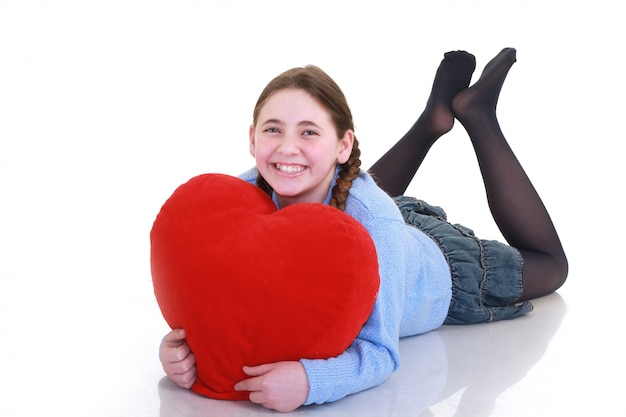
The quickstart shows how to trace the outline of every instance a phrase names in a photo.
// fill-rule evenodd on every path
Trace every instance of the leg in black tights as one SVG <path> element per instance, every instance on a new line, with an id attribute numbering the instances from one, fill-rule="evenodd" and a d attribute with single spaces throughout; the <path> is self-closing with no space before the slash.
<path id="1" fill-rule="evenodd" d="M 414 176 L 429 150 L 438 138 L 452 129 L 454 122 L 454 116 L 451 109 L 451 100 L 459 92 L 467 88 L 475 68 L 475 59 L 473 55 L 463 51 L 454 51 L 446 53 L 437 71 L 430 96 L 422 114 L 408 132 L 381 158 L 369 169 L 380 187 L 392 196 L 398 196 L 403 194 Z"/>
<path id="2" fill-rule="evenodd" d="M 447 107 L 437 107 L 450 109 L 450 113 L 462 124 L 468 133 L 476 154 L 483 179 L 492 216 L 508 243 L 519 250 L 524 260 L 523 277 L 524 289 L 520 300 L 527 300 L 548 294 L 559 288 L 566 280 L 568 263 L 559 238 L 548 213 L 535 189 L 507 142 L 500 128 L 496 115 L 496 106 L 502 86 L 510 68 L 516 60 L 516 50 L 507 47 L 488 63 L 476 84 L 455 93 Z M 391 194 L 399 194 L 403 192 L 426 154 L 438 136 L 431 134 L 417 134 L 415 130 L 410 132 L 374 165 L 373 171 L 381 187 Z M 404 153 L 413 152 L 417 149 L 418 156 L 407 162 L 409 158 L 387 159 Z M 425 111 L 416 124 L 427 125 L 426 120 L 434 118 Z M 396 171 L 403 171 L 411 176 L 400 177 Z M 393 167 L 389 175 L 384 167 Z M 439 70 L 435 85 L 439 77 Z"/>

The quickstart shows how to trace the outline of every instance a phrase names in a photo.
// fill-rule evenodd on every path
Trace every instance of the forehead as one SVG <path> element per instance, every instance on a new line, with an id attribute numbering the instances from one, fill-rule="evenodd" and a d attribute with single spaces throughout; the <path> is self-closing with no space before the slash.
<path id="1" fill-rule="evenodd" d="M 326 122 L 331 122 L 330 114 L 324 106 L 314 97 L 304 90 L 290 88 L 277 91 L 270 95 L 262 107 L 259 116 L 260 122 L 268 118 L 277 118 L 281 120 L 288 121 L 305 118 L 311 118 Z"/>

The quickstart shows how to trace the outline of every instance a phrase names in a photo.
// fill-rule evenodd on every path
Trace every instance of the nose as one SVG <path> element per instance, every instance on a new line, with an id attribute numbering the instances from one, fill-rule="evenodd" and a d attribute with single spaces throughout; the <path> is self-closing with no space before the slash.
<path id="1" fill-rule="evenodd" d="M 283 138 L 279 145 L 278 150 L 281 154 L 288 155 L 294 155 L 300 153 L 299 142 L 299 137 L 295 134 L 285 134 Z"/>

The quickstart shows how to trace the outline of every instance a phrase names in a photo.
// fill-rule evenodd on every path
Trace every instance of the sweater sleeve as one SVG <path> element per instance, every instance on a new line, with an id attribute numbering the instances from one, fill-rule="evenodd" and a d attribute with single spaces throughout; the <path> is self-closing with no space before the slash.
<path id="1" fill-rule="evenodd" d="M 401 239 L 405 235 L 404 224 L 397 221 L 385 221 L 378 224 L 365 225 L 375 242 L 379 264 L 381 282 L 378 295 L 371 314 L 352 345 L 341 355 L 329 359 L 301 360 L 308 376 L 310 388 L 309 395 L 305 404 L 321 403 L 334 401 L 349 395 L 379 385 L 399 367 L 399 329 L 404 303 L 404 258 L 406 249 Z"/>

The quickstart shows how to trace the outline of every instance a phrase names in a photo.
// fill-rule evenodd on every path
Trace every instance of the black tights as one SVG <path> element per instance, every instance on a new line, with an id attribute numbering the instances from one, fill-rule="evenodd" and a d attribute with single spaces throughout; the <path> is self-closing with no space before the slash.
<path id="1" fill-rule="evenodd" d="M 463 125 L 472 142 L 482 175 L 491 213 L 501 232 L 509 244 L 519 250 L 524 260 L 523 275 L 524 288 L 520 300 L 527 300 L 552 293 L 564 283 L 567 275 L 568 263 L 559 238 L 548 213 L 536 191 L 503 135 L 496 117 L 496 106 L 502 86 L 510 68 L 516 60 L 516 50 L 507 47 L 489 62 L 477 82 L 468 88 L 475 65 L 475 58 L 465 51 L 448 52 L 439 66 L 425 110 L 407 133 L 384 155 L 370 169 L 380 187 L 393 196 L 403 194 L 414 176 L 429 150 L 436 140 L 451 129 L 455 118 Z"/>

